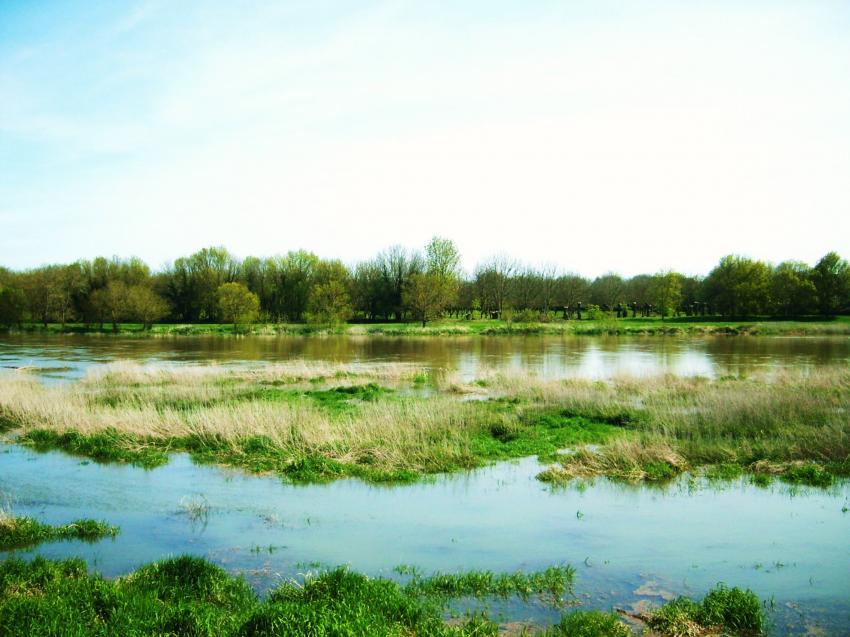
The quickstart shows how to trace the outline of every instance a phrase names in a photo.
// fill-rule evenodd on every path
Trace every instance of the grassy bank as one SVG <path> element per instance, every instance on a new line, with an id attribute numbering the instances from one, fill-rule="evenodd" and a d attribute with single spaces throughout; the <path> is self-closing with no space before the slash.
<path id="1" fill-rule="evenodd" d="M 600 320 L 566 320 L 556 319 L 549 322 L 520 322 L 480 319 L 476 320 L 446 319 L 430 322 L 423 328 L 419 322 L 347 324 L 332 327 L 297 323 L 280 324 L 262 323 L 237 329 L 239 334 L 278 336 L 334 335 L 445 336 L 554 335 L 559 336 L 602 335 L 771 335 L 850 336 L 850 317 L 783 320 L 772 318 L 730 320 L 719 317 L 682 317 L 662 319 L 658 317 L 612 318 Z M 146 330 L 142 324 L 120 323 L 114 331 L 110 324 L 104 325 L 64 324 L 28 324 L 14 328 L 13 332 L 57 334 L 95 334 L 146 337 L 234 335 L 232 324 L 156 324 Z"/>
<path id="2" fill-rule="evenodd" d="M 512 633 L 500 632 L 500 626 L 482 613 L 447 622 L 447 606 L 453 598 L 540 597 L 546 604 L 559 607 L 572 588 L 572 568 L 553 568 L 541 573 L 501 575 L 477 572 L 414 578 L 405 584 L 385 579 L 373 579 L 341 568 L 305 578 L 304 583 L 285 582 L 260 601 L 244 581 L 230 576 L 220 568 L 198 558 L 180 557 L 144 566 L 126 577 L 111 581 L 89 572 L 82 560 L 50 561 L 38 557 L 33 561 L 8 560 L 0 564 L 0 633 L 7 635 L 154 635 L 233 636 L 287 635 L 291 637 L 417 636 L 494 636 L 498 634 L 520 634 L 553 637 L 628 637 L 632 631 L 613 613 L 574 611 L 565 613 L 559 623 L 549 627 L 526 627 Z M 765 616 L 758 598 L 749 591 L 717 587 L 700 604 L 683 598 L 639 618 L 660 635 L 710 634 L 759 635 L 765 630 Z"/>
<path id="3" fill-rule="evenodd" d="M 606 476 L 630 481 L 663 481 L 686 471 L 703 471 L 713 478 L 732 478 L 749 471 L 762 484 L 776 476 L 792 482 L 827 486 L 838 476 L 850 475 L 850 370 L 832 368 L 762 377 L 718 379 L 664 377 L 596 382 L 578 380 L 545 381 L 526 375 L 489 375 L 467 382 L 451 375 L 433 376 L 406 364 L 390 364 L 361 367 L 296 362 L 253 369 L 230 369 L 214 366 L 157 369 L 128 364 L 109 365 L 73 384 L 47 387 L 23 373 L 0 379 L 0 424 L 22 443 L 43 450 L 56 448 L 104 462 L 128 462 L 151 468 L 166 462 L 171 451 L 188 451 L 197 461 L 235 466 L 258 472 L 275 472 L 293 481 L 316 481 L 352 476 L 375 482 L 416 480 L 420 475 L 472 468 L 497 460 L 537 455 L 552 466 L 540 476 L 555 483 L 578 477 Z"/>
<path id="4" fill-rule="evenodd" d="M 0 550 L 27 549 L 49 541 L 78 539 L 91 542 L 107 537 L 114 537 L 119 532 L 118 528 L 96 520 L 84 519 L 74 521 L 64 525 L 50 525 L 42 523 L 30 517 L 18 517 L 5 513 L 0 512 Z"/>

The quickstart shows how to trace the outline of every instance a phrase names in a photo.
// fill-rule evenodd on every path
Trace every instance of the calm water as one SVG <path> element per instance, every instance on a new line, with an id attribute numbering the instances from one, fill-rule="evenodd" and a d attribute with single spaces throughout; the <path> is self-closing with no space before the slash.
<path id="1" fill-rule="evenodd" d="M 14 446 L 0 447 L 0 490 L 12 495 L 14 511 L 60 524 L 85 515 L 121 525 L 119 537 L 90 545 L 78 542 L 44 544 L 37 552 L 49 557 L 81 556 L 107 576 L 125 573 L 145 562 L 186 552 L 205 556 L 246 577 L 261 591 L 317 565 L 347 564 L 366 573 L 391 575 L 394 565 L 416 565 L 425 571 L 479 568 L 498 570 L 535 569 L 568 562 L 577 568 L 575 592 L 582 605 L 605 608 L 661 601 L 667 593 L 699 596 L 719 581 L 754 589 L 764 599 L 775 599 L 774 634 L 799 634 L 816 627 L 827 628 L 827 634 L 845 634 L 850 621 L 850 513 L 841 512 L 850 497 L 848 484 L 829 491 L 795 491 L 779 485 L 763 490 L 738 481 L 717 487 L 685 480 L 663 490 L 620 486 L 601 479 L 583 489 L 552 490 L 533 478 L 540 466 L 532 459 L 410 486 L 379 489 L 351 479 L 321 486 L 291 486 L 276 479 L 193 465 L 186 456 L 175 455 L 169 465 L 150 471 L 124 466 L 100 466 L 57 453 L 39 454 Z M 514 604 L 501 609 L 513 618 L 554 619 L 554 610 Z M 205 518 L 193 521 L 182 506 L 193 499 L 209 504 Z"/>
<path id="2" fill-rule="evenodd" d="M 436 337 L 420 338 L 398 337 L 233 337 L 121 338 L 105 336 L 0 336 L 0 369 L 29 366 L 40 368 L 45 379 L 79 378 L 88 367 L 120 359 L 169 364 L 215 362 L 223 364 L 265 363 L 295 358 L 350 363 L 385 361 L 409 361 L 428 367 L 457 371 L 470 379 L 484 369 L 520 370 L 551 378 L 571 377 L 604 378 L 619 375 L 653 375 L 666 372 L 683 375 L 715 376 L 777 370 L 788 367 L 807 368 L 833 364 L 850 365 L 850 337 L 714 337 L 692 338 L 630 337 Z"/>

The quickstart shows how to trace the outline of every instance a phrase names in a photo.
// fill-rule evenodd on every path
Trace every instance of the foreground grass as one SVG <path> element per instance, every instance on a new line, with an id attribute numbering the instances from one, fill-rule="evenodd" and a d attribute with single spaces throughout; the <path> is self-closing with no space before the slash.
<path id="1" fill-rule="evenodd" d="M 401 637 L 496 636 L 500 627 L 484 613 L 467 616 L 462 622 L 445 621 L 447 606 L 452 599 L 544 595 L 557 602 L 570 592 L 573 572 L 568 566 L 530 575 L 498 575 L 474 572 L 428 578 L 415 577 L 408 585 L 385 579 L 373 579 L 342 568 L 307 577 L 303 583 L 285 582 L 261 601 L 244 581 L 199 558 L 184 556 L 144 566 L 130 575 L 111 581 L 89 572 L 82 560 L 50 561 L 38 557 L 30 563 L 14 559 L 0 563 L 0 634 L 12 636 L 143 635 L 337 637 L 374 636 Z M 764 615 L 758 599 L 752 592 L 719 587 L 699 603 L 684 599 L 647 616 L 645 620 L 659 635 L 704 634 L 700 632 L 680 632 L 681 627 L 733 635 L 758 635 L 764 631 Z M 523 630 L 523 634 L 553 637 L 627 637 L 632 631 L 612 613 L 578 611 L 565 614 L 559 623 L 547 628 Z"/>
<path id="2" fill-rule="evenodd" d="M 704 471 L 711 479 L 731 479 L 748 471 L 760 485 L 778 477 L 793 483 L 829 486 L 837 476 L 850 476 L 850 369 L 828 369 L 758 378 L 708 379 L 668 377 L 597 382 L 577 380 L 543 381 L 527 375 L 490 375 L 468 382 L 449 376 L 433 377 L 411 366 L 396 364 L 357 368 L 322 364 L 295 363 L 236 370 L 213 366 L 160 369 L 124 364 L 108 366 L 74 384 L 46 387 L 23 374 L 0 379 L 0 421 L 22 443 L 41 450 L 56 449 L 106 462 L 127 462 L 150 468 L 167 462 L 170 451 L 187 451 L 198 461 L 231 465 L 257 472 L 274 472 L 300 483 L 354 476 L 374 482 L 411 481 L 425 474 L 473 468 L 496 460 L 536 456 L 553 465 L 540 477 L 556 483 L 578 477 L 606 476 L 629 481 L 665 481 L 685 471 Z"/>
<path id="3" fill-rule="evenodd" d="M 107 537 L 115 537 L 119 531 L 118 527 L 109 525 L 104 522 L 88 519 L 82 519 L 74 521 L 68 524 L 55 526 L 42 523 L 30 517 L 17 517 L 6 514 L 0 514 L 0 550 L 27 549 L 49 541 L 78 539 L 91 542 Z"/>
<path id="4" fill-rule="evenodd" d="M 475 320 L 445 319 L 434 321 L 423 327 L 419 322 L 397 323 L 348 324 L 328 326 L 293 323 L 285 324 L 265 323 L 239 327 L 239 334 L 301 336 L 323 334 L 369 334 L 395 336 L 518 335 L 707 335 L 714 334 L 737 335 L 850 335 L 850 317 L 823 318 L 818 317 L 790 320 L 767 318 L 732 320 L 719 317 L 680 317 L 663 319 L 659 317 L 609 318 L 598 320 L 563 320 L 554 316 L 549 322 L 518 322 L 502 320 L 480 319 Z M 115 331 L 110 324 L 104 325 L 64 324 L 26 324 L 13 330 L 20 332 L 67 334 L 118 334 L 126 336 L 148 337 L 213 335 L 230 336 L 234 333 L 232 324 L 157 324 L 146 330 L 142 324 L 120 323 Z"/>

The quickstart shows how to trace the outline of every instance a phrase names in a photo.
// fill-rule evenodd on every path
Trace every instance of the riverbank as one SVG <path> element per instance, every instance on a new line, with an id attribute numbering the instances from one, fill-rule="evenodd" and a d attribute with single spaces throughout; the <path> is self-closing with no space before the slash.
<path id="1" fill-rule="evenodd" d="M 536 456 L 551 466 L 539 476 L 550 483 L 599 476 L 629 481 L 664 482 L 686 471 L 729 480 L 747 472 L 758 485 L 777 479 L 825 487 L 850 473 L 850 371 L 842 367 L 741 378 L 622 378 L 607 382 L 576 380 L 545 381 L 526 374 L 484 374 L 470 381 L 451 373 L 439 374 L 401 363 L 352 366 L 297 362 L 250 368 L 231 368 L 216 366 L 146 367 L 128 363 L 106 365 L 77 382 L 48 387 L 26 373 L 11 374 L 0 380 L 0 427 L 20 443 L 42 450 L 57 449 L 103 462 L 125 462 L 151 468 L 168 462 L 169 452 L 186 451 L 197 461 L 238 467 L 254 472 L 274 472 L 293 482 L 314 482 L 354 476 L 370 482 L 412 482 L 426 475 L 469 469 L 499 460 Z"/>
<path id="2" fill-rule="evenodd" d="M 106 635 L 167 634 L 264 636 L 284 633 L 293 637 L 323 635 L 420 635 L 424 637 L 524 635 L 543 637 L 628 637 L 633 631 L 616 613 L 587 610 L 566 610 L 558 623 L 548 627 L 519 622 L 501 625 L 484 611 L 448 619 L 449 603 L 458 599 L 516 598 L 525 601 L 534 596 L 547 606 L 563 608 L 572 589 L 574 570 L 570 567 L 554 567 L 541 572 L 504 574 L 476 571 L 423 577 L 415 573 L 404 581 L 368 577 L 342 568 L 307 575 L 302 581 L 285 581 L 261 601 L 244 580 L 200 558 L 184 556 L 149 564 L 124 577 L 112 581 L 88 571 L 83 560 L 50 561 L 39 557 L 30 562 L 12 559 L 0 563 L 0 631 L 5 635 Z M 708 634 L 709 629 L 729 635 L 761 635 L 767 626 L 763 605 L 753 592 L 717 585 L 700 603 L 681 597 L 641 614 L 622 614 L 648 634 L 668 636 L 686 634 Z"/>
<path id="3" fill-rule="evenodd" d="M 729 320 L 716 317 L 640 318 L 608 318 L 600 320 L 579 320 L 524 323 L 500 320 L 476 320 L 448 319 L 431 322 L 423 327 L 419 322 L 346 324 L 335 326 L 320 326 L 298 323 L 263 323 L 240 327 L 235 330 L 232 324 L 156 324 L 147 328 L 141 324 L 119 323 L 114 330 L 111 325 L 65 324 L 28 324 L 10 329 L 10 333 L 55 334 L 90 334 L 130 336 L 140 338 L 190 336 L 242 336 L 375 335 L 404 337 L 451 336 L 511 336 L 534 335 L 564 336 L 601 335 L 670 336 L 683 335 L 816 336 L 850 336 L 850 316 L 827 319 L 818 317 L 791 320 L 763 319 Z"/>

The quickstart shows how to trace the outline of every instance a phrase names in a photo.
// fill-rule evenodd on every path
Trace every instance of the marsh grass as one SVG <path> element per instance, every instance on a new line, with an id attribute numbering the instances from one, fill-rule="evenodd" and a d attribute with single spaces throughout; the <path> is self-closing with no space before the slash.
<path id="1" fill-rule="evenodd" d="M 420 595 L 450 599 L 465 597 L 483 598 L 488 597 L 508 598 L 514 596 L 526 602 L 532 596 L 536 596 L 542 601 L 556 607 L 563 606 L 565 595 L 571 592 L 575 569 L 569 566 L 549 568 L 541 572 L 527 574 L 522 572 L 499 574 L 488 571 L 470 571 L 458 574 L 438 573 L 428 577 L 423 577 L 414 571 L 412 580 L 406 585 L 405 590 Z"/>
<path id="2" fill-rule="evenodd" d="M 238 370 L 213 366 L 158 368 L 126 364 L 110 365 L 76 383 L 48 388 L 23 374 L 0 381 L 0 416 L 21 442 L 42 450 L 56 448 L 103 462 L 127 462 L 150 468 L 165 463 L 171 451 L 187 451 L 199 462 L 226 464 L 258 472 L 275 472 L 299 483 L 354 476 L 375 482 L 406 482 L 425 474 L 473 468 L 495 460 L 532 456 L 555 464 L 540 476 L 554 483 L 579 477 L 606 476 L 622 480 L 662 482 L 704 467 L 710 479 L 733 479 L 742 471 L 768 475 L 797 484 L 828 486 L 836 476 L 850 476 L 850 371 L 841 368 L 715 380 L 673 377 L 619 378 L 609 382 L 576 380 L 544 381 L 529 375 L 485 374 L 471 381 L 447 374 L 427 374 L 428 392 L 419 393 L 423 371 L 407 365 L 340 366 L 296 363 Z"/>
<path id="3" fill-rule="evenodd" d="M 14 516 L 8 510 L 0 511 L 0 550 L 4 551 L 31 548 L 46 542 L 77 539 L 89 542 L 93 542 L 106 537 L 115 537 L 119 531 L 118 527 L 109 525 L 107 523 L 89 519 L 80 519 L 64 525 L 49 525 L 27 516 Z"/>
<path id="4" fill-rule="evenodd" d="M 291 581 L 283 583 L 261 602 L 244 581 L 199 558 L 184 556 L 144 566 L 130 575 L 111 582 L 88 572 L 81 559 L 54 562 L 38 558 L 28 563 L 13 559 L 0 564 L 0 634 L 9 635 L 61 634 L 66 635 L 138 635 L 147 634 L 199 635 L 288 635 L 294 637 L 324 635 L 420 635 L 424 637 L 496 635 L 499 626 L 484 616 L 471 617 L 457 625 L 450 625 L 444 620 L 446 604 L 455 594 L 444 589 L 432 593 L 427 584 L 415 588 L 384 579 L 374 579 L 340 568 L 305 577 L 302 583 Z M 511 580 L 520 591 L 522 585 L 533 586 L 539 575 L 530 573 L 524 580 L 512 575 Z M 543 583 L 549 585 L 552 575 L 541 575 Z M 463 574 L 456 576 L 458 582 L 470 579 Z"/>
<path id="5" fill-rule="evenodd" d="M 11 637 L 39 635 L 87 636 L 138 635 L 177 635 L 237 637 L 283 635 L 290 637 L 342 636 L 496 637 L 501 627 L 484 613 L 469 615 L 459 621 L 446 621 L 449 602 L 462 597 L 528 597 L 542 592 L 552 604 L 571 589 L 572 570 L 565 566 L 538 573 L 504 575 L 476 572 L 421 577 L 406 584 L 382 578 L 370 578 L 342 567 L 308 575 L 301 581 L 286 581 L 261 601 L 245 581 L 198 557 L 183 556 L 145 565 L 130 575 L 110 581 L 88 571 L 82 559 L 52 561 L 39 557 L 29 562 L 13 558 L 0 563 L 0 633 Z M 701 629 L 709 625 L 717 633 L 746 636 L 760 634 L 764 628 L 764 614 L 759 601 L 752 593 L 720 586 L 709 593 L 701 603 L 678 599 L 645 618 L 660 635 L 705 634 L 709 632 L 678 632 L 682 626 Z M 632 632 L 615 614 L 589 610 L 567 612 L 555 626 L 530 629 L 521 634 L 548 637 L 627 637 Z"/>
<path id="6" fill-rule="evenodd" d="M 701 602 L 695 602 L 686 597 L 681 597 L 672 601 L 650 615 L 647 619 L 648 626 L 664 635 L 706 635 L 710 634 L 757 635 L 763 634 L 766 628 L 766 616 L 760 599 L 751 591 L 727 587 L 721 584 L 708 593 Z"/>

